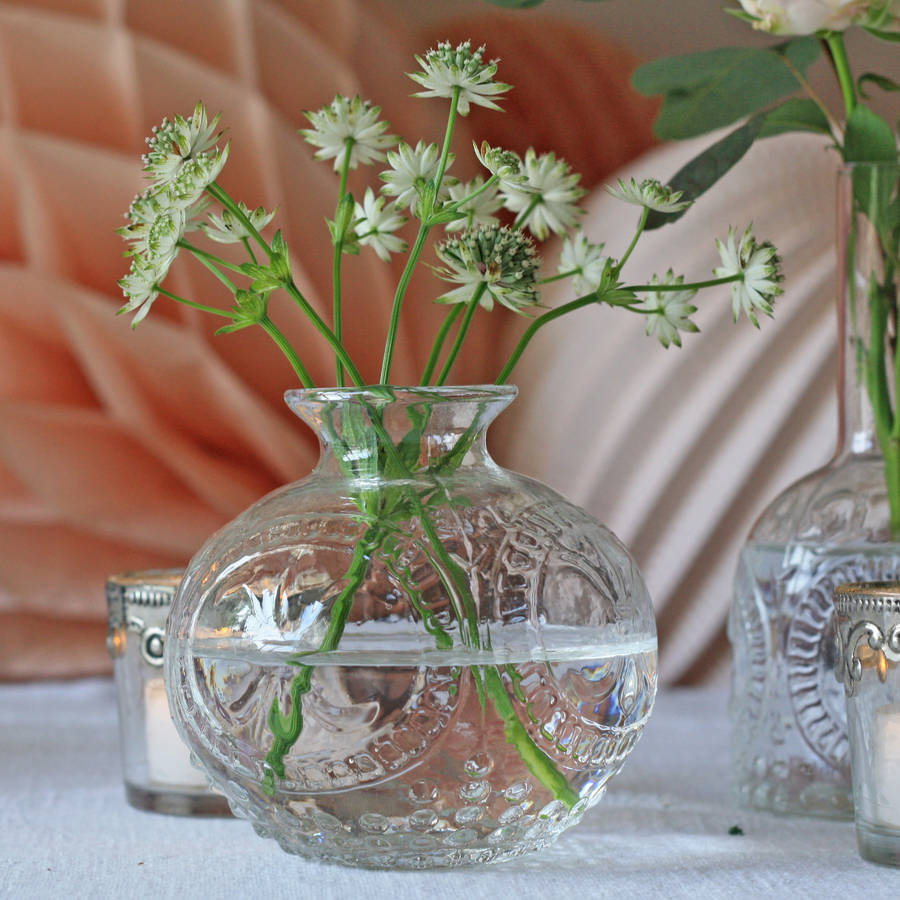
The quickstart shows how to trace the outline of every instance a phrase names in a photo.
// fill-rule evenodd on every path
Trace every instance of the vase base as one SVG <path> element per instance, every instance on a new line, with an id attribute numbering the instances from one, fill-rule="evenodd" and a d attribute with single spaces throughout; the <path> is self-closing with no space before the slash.
<path id="1" fill-rule="evenodd" d="M 223 797 L 206 793 L 189 793 L 143 788 L 127 783 L 125 787 L 126 799 L 131 806 L 142 810 L 170 815 L 205 817 L 232 817 L 227 800 Z"/>
<path id="2" fill-rule="evenodd" d="M 508 847 L 437 847 L 417 849 L 392 846 L 362 850 L 355 848 L 346 853 L 327 852 L 317 848 L 306 848 L 292 843 L 279 841 L 280 846 L 286 852 L 322 863 L 376 870 L 420 870 L 461 867 L 500 863 L 544 848 L 555 842 L 556 835 L 548 838 Z"/>
<path id="3" fill-rule="evenodd" d="M 738 803 L 742 808 L 780 815 L 809 817 L 848 821 L 853 819 L 853 802 L 850 788 L 839 785 L 815 782 L 802 786 L 776 781 L 762 781 L 740 784 L 737 790 Z"/>
<path id="4" fill-rule="evenodd" d="M 900 831 L 876 826 L 862 821 L 857 821 L 857 839 L 859 851 L 862 858 L 874 863 L 887 866 L 900 867 Z"/>

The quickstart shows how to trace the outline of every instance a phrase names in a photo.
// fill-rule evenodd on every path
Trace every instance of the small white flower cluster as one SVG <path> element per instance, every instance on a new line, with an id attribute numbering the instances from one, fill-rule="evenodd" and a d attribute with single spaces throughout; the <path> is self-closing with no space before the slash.
<path id="1" fill-rule="evenodd" d="M 439 303 L 470 303 L 479 286 L 484 285 L 479 305 L 490 312 L 495 301 L 516 312 L 540 302 L 536 287 L 536 277 L 540 264 L 532 242 L 522 231 L 493 225 L 475 227 L 459 237 L 450 238 L 437 246 L 436 253 L 446 266 L 436 269 L 438 276 L 461 286 L 437 298 Z"/>
<path id="2" fill-rule="evenodd" d="M 347 162 L 349 167 L 385 158 L 390 168 L 381 173 L 382 187 L 378 196 L 368 187 L 362 204 L 355 205 L 354 233 L 359 244 L 370 246 L 385 261 L 393 253 L 405 251 L 407 244 L 395 234 L 407 221 L 405 212 L 423 219 L 434 212 L 447 232 L 464 232 L 439 243 L 435 251 L 444 264 L 436 273 L 460 286 L 438 298 L 443 303 L 469 303 L 479 285 L 486 285 L 479 303 L 488 310 L 496 301 L 518 312 L 537 305 L 537 257 L 525 231 L 541 242 L 553 233 L 564 236 L 557 277 L 572 277 L 575 291 L 582 296 L 607 288 L 616 263 L 605 254 L 603 244 L 592 244 L 579 228 L 572 231 L 582 211 L 578 204 L 586 192 L 579 185 L 580 176 L 552 152 L 540 154 L 530 147 L 522 158 L 515 152 L 483 143 L 473 150 L 487 174 L 463 183 L 445 171 L 453 164 L 453 154 L 448 154 L 441 165 L 441 150 L 436 143 L 391 143 L 386 124 L 375 119 L 379 108 L 361 100 L 338 97 L 328 108 L 307 115 L 314 128 L 301 132 L 319 151 L 315 157 Z M 483 48 L 473 51 L 468 41 L 455 47 L 445 42 L 417 59 L 422 71 L 409 76 L 426 89 L 415 96 L 457 98 L 459 114 L 467 114 L 472 104 L 498 109 L 495 99 L 510 87 L 493 81 L 497 62 L 484 63 Z M 677 290 L 684 278 L 670 273 L 652 278 L 650 285 L 663 288 L 629 307 L 647 317 L 646 330 L 666 347 L 681 344 L 680 334 L 698 330 L 692 321 L 694 289 Z M 755 311 L 770 313 L 778 282 L 760 282 L 758 262 L 767 252 L 752 243 L 750 232 L 743 253 L 733 252 L 716 272 L 720 277 L 741 276 L 731 286 L 736 311 L 742 309 L 755 324 Z M 608 191 L 620 200 L 660 214 L 680 213 L 691 204 L 680 192 L 653 179 L 620 181 Z M 513 228 L 504 227 L 496 214 L 504 209 L 514 216 Z M 428 206 L 422 206 L 430 185 L 433 192 Z"/>
<path id="3" fill-rule="evenodd" d="M 127 214 L 130 224 L 117 231 L 132 245 L 127 252 L 132 258 L 130 272 L 118 282 L 127 301 L 120 313 L 135 312 L 133 326 L 146 316 L 158 294 L 158 285 L 165 277 L 178 251 L 179 244 L 202 209 L 202 199 L 207 187 L 215 181 L 228 158 L 229 146 L 219 149 L 217 145 L 222 134 L 218 129 L 219 116 L 209 120 L 203 104 L 199 102 L 189 119 L 177 115 L 173 121 L 165 119 L 148 140 L 149 149 L 143 158 L 146 173 L 152 182 L 147 191 L 135 198 Z"/>
<path id="4" fill-rule="evenodd" d="M 419 236 L 406 268 L 412 270 L 431 227 L 442 226 L 448 235 L 434 249 L 442 265 L 433 268 L 437 276 L 457 286 L 437 298 L 441 303 L 469 305 L 460 341 L 477 304 L 490 311 L 496 302 L 518 313 L 540 306 L 538 273 L 541 264 L 533 242 L 563 236 L 558 272 L 544 282 L 570 278 L 577 295 L 573 308 L 597 302 L 622 307 L 646 317 L 646 331 L 666 346 L 681 344 L 681 334 L 696 331 L 693 300 L 699 287 L 729 282 L 735 319 L 742 311 L 757 326 L 757 312 L 771 315 L 774 298 L 781 292 L 779 260 L 771 244 L 758 244 L 748 228 L 739 242 L 733 229 L 718 247 L 722 265 L 713 271 L 719 281 L 688 284 L 671 270 L 643 285 L 624 285 L 620 273 L 651 214 L 678 215 L 691 204 L 682 192 L 653 179 L 622 181 L 607 190 L 618 199 L 643 210 L 634 239 L 620 261 L 608 257 L 602 244 L 592 244 L 578 225 L 584 189 L 579 186 L 580 176 L 552 152 L 538 153 L 531 147 L 523 155 L 484 143 L 473 148 L 486 173 L 462 182 L 447 171 L 455 161 L 449 145 L 454 115 L 467 115 L 473 105 L 499 110 L 496 100 L 511 87 L 494 79 L 498 64 L 484 59 L 484 48 L 444 42 L 417 59 L 422 70 L 409 76 L 424 89 L 415 96 L 449 98 L 451 115 L 443 147 L 420 139 L 414 146 L 389 133 L 380 108 L 358 97 L 336 96 L 330 104 L 306 115 L 311 127 L 300 131 L 320 160 L 332 160 L 341 184 L 335 220 L 330 224 L 338 266 L 342 253 L 368 246 L 385 262 L 408 247 L 398 233 L 411 215 L 421 220 Z M 179 249 L 185 247 L 231 286 L 238 302 L 231 314 L 204 307 L 232 319 L 225 332 L 259 322 L 268 292 L 282 286 L 292 289 L 286 246 L 279 231 L 270 245 L 260 236 L 275 214 L 234 201 L 215 183 L 228 157 L 228 144 L 220 150 L 219 116 L 210 119 L 200 103 L 190 117 L 164 121 L 153 133 L 143 162 L 152 186 L 132 203 L 122 234 L 130 244 L 131 270 L 119 283 L 128 301 L 121 312 L 135 312 L 134 325 L 147 314 Z M 236 267 L 190 244 L 184 234 L 195 226 L 217 243 L 245 243 L 252 261 Z M 367 186 L 360 203 L 347 190 L 349 171 L 386 160 L 379 191 Z M 252 279 L 248 291 L 233 286 L 216 265 L 224 265 Z M 206 193 L 221 204 L 221 211 L 198 223 Z M 269 258 L 259 265 L 250 247 L 251 240 L 262 247 Z"/>
<path id="5" fill-rule="evenodd" d="M 772 316 L 774 298 L 784 292 L 780 285 L 783 278 L 780 266 L 780 259 L 773 245 L 769 242 L 758 243 L 753 235 L 751 225 L 746 229 L 739 242 L 736 241 L 736 231 L 730 226 L 725 243 L 717 239 L 716 244 L 723 264 L 713 271 L 717 277 L 741 275 L 741 280 L 732 283 L 731 288 L 734 321 L 738 319 L 741 312 L 745 313 L 754 326 L 759 327 L 756 311 Z"/>

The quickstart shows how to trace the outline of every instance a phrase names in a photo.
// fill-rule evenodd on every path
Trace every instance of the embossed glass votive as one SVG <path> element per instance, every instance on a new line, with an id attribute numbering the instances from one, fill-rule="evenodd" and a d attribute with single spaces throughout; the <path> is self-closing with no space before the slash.
<path id="1" fill-rule="evenodd" d="M 872 582 L 844 585 L 835 589 L 834 604 L 837 615 L 837 640 L 839 644 L 836 671 L 845 688 L 856 825 L 859 850 L 862 858 L 885 865 L 900 866 L 900 583 Z"/>
<path id="2" fill-rule="evenodd" d="M 228 805 L 223 797 L 209 788 L 206 779 L 191 763 L 188 751 L 177 734 L 169 711 L 164 682 L 163 657 L 166 619 L 182 575 L 177 569 L 128 573 L 109 577 L 106 586 L 109 628 L 107 643 L 113 661 L 126 798 L 131 805 L 143 809 L 178 815 L 229 815 Z"/>

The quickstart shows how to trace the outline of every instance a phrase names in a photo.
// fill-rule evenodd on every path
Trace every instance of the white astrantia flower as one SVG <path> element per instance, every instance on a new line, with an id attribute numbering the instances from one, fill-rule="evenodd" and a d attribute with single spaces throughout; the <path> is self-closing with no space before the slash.
<path id="1" fill-rule="evenodd" d="M 524 183 L 527 179 L 523 169 L 522 159 L 513 151 L 505 150 L 499 147 L 492 147 L 484 140 L 480 145 L 473 142 L 475 153 L 479 161 L 493 176 L 497 176 L 500 187 L 513 187 Z"/>
<path id="2" fill-rule="evenodd" d="M 235 243 L 248 239 L 252 236 L 244 222 L 229 209 L 223 208 L 221 216 L 209 214 L 209 224 L 200 224 L 200 228 L 207 237 L 219 243 Z M 243 202 L 239 202 L 238 207 L 256 231 L 260 232 L 269 224 L 275 215 L 275 210 L 268 212 L 261 206 L 251 211 Z"/>
<path id="3" fill-rule="evenodd" d="M 478 286 L 484 284 L 486 288 L 478 303 L 485 309 L 491 311 L 495 301 L 516 312 L 540 302 L 536 284 L 536 277 L 540 262 L 532 242 L 522 231 L 493 225 L 478 227 L 458 237 L 449 238 L 436 246 L 436 254 L 446 266 L 435 268 L 436 275 L 461 286 L 437 298 L 438 303 L 467 303 L 471 301 Z"/>
<path id="4" fill-rule="evenodd" d="M 780 267 L 780 260 L 774 247 L 769 241 L 759 244 L 752 235 L 752 224 L 746 229 L 738 244 L 735 229 L 729 226 L 726 242 L 715 241 L 723 265 L 713 270 L 716 277 L 726 277 L 741 273 L 742 279 L 731 284 L 732 305 L 735 322 L 743 311 L 755 326 L 760 327 L 755 312 L 760 311 L 771 317 L 774 298 L 783 292 L 780 283 L 783 279 Z"/>
<path id="5" fill-rule="evenodd" d="M 896 17 L 890 11 L 892 4 L 898 7 L 896 0 L 739 0 L 744 10 L 756 19 L 754 27 L 775 34 L 812 34 L 820 30 L 841 31 L 855 24 L 867 24 Z"/>
<path id="6" fill-rule="evenodd" d="M 538 240 L 543 240 L 552 232 L 561 234 L 574 224 L 582 211 L 576 204 L 587 192 L 577 185 L 581 175 L 571 172 L 568 164 L 551 152 L 539 155 L 529 147 L 522 162 L 522 173 L 526 178 L 521 184 L 503 184 L 501 188 L 506 208 L 516 213 L 525 212 L 524 220 L 517 223 L 519 227 L 526 227 Z"/>
<path id="7" fill-rule="evenodd" d="M 154 127 L 152 135 L 147 140 L 149 150 L 143 157 L 146 173 L 158 189 L 172 185 L 182 176 L 185 168 L 190 166 L 195 171 L 187 177 L 193 181 L 201 176 L 201 170 L 212 170 L 220 161 L 219 171 L 227 158 L 228 146 L 222 152 L 216 146 L 223 132 L 218 131 L 219 114 L 210 123 L 203 103 L 198 103 L 191 117 L 187 119 L 176 115 L 174 121 L 164 119 L 160 126 Z M 198 170 L 196 164 L 200 161 L 204 161 Z"/>
<path id="8" fill-rule="evenodd" d="M 393 233 L 407 221 L 406 217 L 398 214 L 393 206 L 385 210 L 386 197 L 375 194 L 370 187 L 366 189 L 362 204 L 357 202 L 355 206 L 355 215 L 356 219 L 354 227 L 359 244 L 371 247 L 384 262 L 390 261 L 390 253 L 404 252 L 407 243 Z"/>
<path id="9" fill-rule="evenodd" d="M 380 177 L 385 183 L 381 190 L 383 194 L 395 197 L 395 205 L 399 208 L 407 207 L 414 213 L 419 200 L 420 192 L 428 182 L 436 178 L 440 156 L 440 151 L 437 144 L 428 144 L 420 140 L 414 148 L 402 141 L 395 150 L 388 152 L 387 159 L 392 169 L 382 172 Z M 445 199 L 449 185 L 454 180 L 444 177 L 438 199 Z M 453 154 L 449 154 L 447 164 L 448 168 L 453 160 Z"/>
<path id="10" fill-rule="evenodd" d="M 649 336 L 655 336 L 666 349 L 672 344 L 681 347 L 681 333 L 694 333 L 700 330 L 689 318 L 698 309 L 691 302 L 697 294 L 697 290 L 673 290 L 662 292 L 654 292 L 641 299 L 644 305 L 641 309 L 647 317 L 645 333 Z M 657 275 L 652 276 L 650 285 L 678 285 L 683 283 L 683 276 L 675 276 L 671 269 L 661 278 Z"/>
<path id="11" fill-rule="evenodd" d="M 611 260 L 603 252 L 605 244 L 596 245 L 591 243 L 579 228 L 574 235 L 566 235 L 563 240 L 558 269 L 559 274 L 574 272 L 573 285 L 576 294 L 580 296 L 597 290 L 603 282 Z"/>
<path id="12" fill-rule="evenodd" d="M 426 89 L 413 95 L 419 97 L 433 97 L 452 98 L 455 91 L 459 90 L 458 113 L 462 116 L 468 116 L 471 104 L 498 110 L 502 108 L 491 99 L 509 90 L 511 85 L 492 81 L 497 69 L 497 60 L 484 61 L 485 46 L 472 50 L 470 42 L 466 41 L 454 47 L 448 42 L 440 42 L 436 49 L 431 49 L 423 57 L 415 56 L 423 72 L 409 73 L 409 77 Z"/>
<path id="13" fill-rule="evenodd" d="M 692 201 L 686 200 L 682 202 L 683 191 L 677 191 L 655 179 L 646 179 L 640 182 L 632 178 L 626 182 L 619 178 L 617 187 L 607 186 L 606 190 L 613 196 L 623 201 L 662 213 L 672 213 L 680 211 L 690 206 Z"/>
<path id="14" fill-rule="evenodd" d="M 127 303 L 118 310 L 119 315 L 137 311 L 131 323 L 134 328 L 149 312 L 152 305 L 158 294 L 158 272 L 154 269 L 143 265 L 143 258 L 139 257 L 134 259 L 130 270 L 118 283 L 127 299 Z"/>
<path id="15" fill-rule="evenodd" d="M 384 160 L 386 150 L 396 144 L 397 136 L 385 134 L 390 123 L 378 119 L 382 109 L 359 97 L 347 98 L 338 94 L 330 104 L 317 111 L 303 113 L 314 127 L 298 131 L 306 141 L 319 149 L 313 156 L 317 159 L 334 159 L 334 171 L 341 172 L 349 151 L 349 169 L 355 169 L 361 163 L 365 165 Z"/>
<path id="16" fill-rule="evenodd" d="M 476 196 L 459 206 L 460 217 L 449 222 L 445 226 L 447 231 L 461 230 L 481 225 L 491 225 L 498 224 L 499 220 L 492 214 L 502 208 L 502 200 L 498 195 L 498 185 L 494 184 L 484 188 L 485 179 L 477 175 L 472 181 L 455 183 L 449 187 L 449 199 L 454 203 L 478 192 Z"/>
<path id="17" fill-rule="evenodd" d="M 209 186 L 215 182 L 227 161 L 231 145 L 227 145 L 221 150 L 216 150 L 185 161 L 176 177 L 166 187 L 169 201 L 175 206 L 184 209 L 194 207 L 201 199 Z"/>

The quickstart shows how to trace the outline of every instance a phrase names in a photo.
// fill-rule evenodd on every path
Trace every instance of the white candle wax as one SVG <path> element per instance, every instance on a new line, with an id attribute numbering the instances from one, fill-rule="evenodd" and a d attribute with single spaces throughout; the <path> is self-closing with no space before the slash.
<path id="1" fill-rule="evenodd" d="M 171 717 L 163 679 L 161 678 L 146 681 L 144 694 L 145 706 L 145 731 L 149 780 L 154 784 L 206 789 L 208 783 L 202 773 L 192 765 L 188 750 L 179 737 Z"/>
<path id="2" fill-rule="evenodd" d="M 873 726 L 872 759 L 872 776 L 874 791 L 873 816 L 877 823 L 900 830 L 900 704 L 889 704 L 876 709 Z"/>

